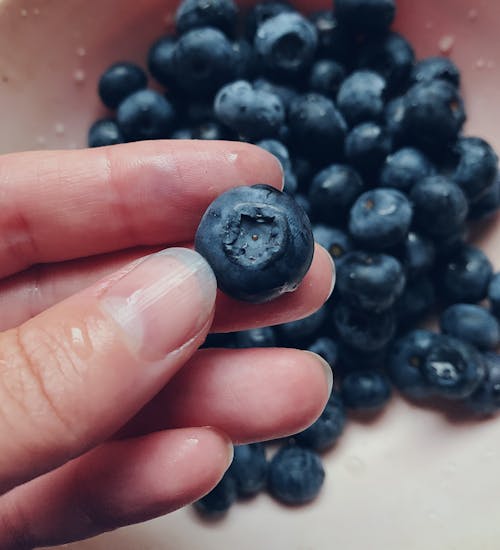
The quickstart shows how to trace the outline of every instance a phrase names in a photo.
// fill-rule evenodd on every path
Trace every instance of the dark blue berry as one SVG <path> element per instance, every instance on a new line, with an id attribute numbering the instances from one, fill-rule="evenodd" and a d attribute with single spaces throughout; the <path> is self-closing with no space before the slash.
<path id="1" fill-rule="evenodd" d="M 296 345 L 303 344 L 309 340 L 315 335 L 321 332 L 321 328 L 325 322 L 328 313 L 326 306 L 323 306 L 312 314 L 304 318 L 279 325 L 276 328 L 281 343 L 287 345 Z"/>
<path id="2" fill-rule="evenodd" d="M 402 394 L 413 399 L 420 399 L 429 397 L 431 394 L 431 389 L 427 380 L 423 374 L 422 367 L 426 360 L 428 354 L 437 336 L 436 334 L 426 330 L 413 330 L 395 341 L 390 348 L 388 360 L 388 373 L 393 383 Z"/>
<path id="3" fill-rule="evenodd" d="M 458 253 L 465 244 L 468 230 L 463 223 L 455 232 L 448 235 L 433 236 L 433 242 L 435 247 L 437 260 L 442 263 L 446 261 L 454 255 Z"/>
<path id="4" fill-rule="evenodd" d="M 395 258 L 385 254 L 368 253 L 360 251 L 348 252 L 342 257 L 342 261 L 337 263 L 336 289 L 345 301 L 354 307 L 368 311 L 380 312 L 393 306 L 396 301 L 401 295 L 405 286 L 405 276 L 401 263 Z"/>
<path id="5" fill-rule="evenodd" d="M 422 367 L 423 373 L 433 392 L 442 397 L 449 399 L 463 399 L 471 395 L 481 383 L 485 375 L 485 367 L 481 354 L 471 345 L 446 335 L 438 335 L 431 345 Z"/>
<path id="6" fill-rule="evenodd" d="M 211 516 L 218 516 L 228 511 L 237 498 L 237 486 L 234 477 L 227 471 L 219 482 L 210 492 L 195 503 L 195 507 L 201 514 Z"/>
<path id="7" fill-rule="evenodd" d="M 325 58 L 332 59 L 341 63 L 347 67 L 353 67 L 356 53 L 356 37 L 346 28 L 339 24 L 335 16 L 331 10 L 322 10 L 311 15 L 310 19 L 317 31 L 318 39 L 317 54 L 318 58 Z"/>
<path id="8" fill-rule="evenodd" d="M 197 101 L 189 100 L 184 107 L 184 115 L 187 120 L 191 125 L 195 126 L 208 121 L 213 121 L 214 117 L 213 101 Z"/>
<path id="9" fill-rule="evenodd" d="M 374 182 L 388 154 L 390 153 L 392 145 L 390 136 L 384 128 L 372 122 L 365 122 L 353 128 L 347 136 L 345 143 L 345 155 L 352 165 L 364 176 L 368 183 Z"/>
<path id="10" fill-rule="evenodd" d="M 351 28 L 354 32 L 383 32 L 388 30 L 394 19 L 396 11 L 396 7 L 395 0 L 336 0 L 335 3 L 334 13 L 341 24 Z"/>
<path id="11" fill-rule="evenodd" d="M 484 353 L 483 358 L 486 373 L 484 378 L 478 387 L 471 396 L 467 398 L 466 405 L 475 413 L 482 416 L 489 416 L 497 413 L 500 409 L 500 355 L 496 353 Z"/>
<path id="12" fill-rule="evenodd" d="M 294 173 L 291 169 L 284 170 L 284 186 L 283 191 L 288 194 L 294 196 L 298 190 L 298 182 L 296 177 Z"/>
<path id="13" fill-rule="evenodd" d="M 277 96 L 280 98 L 285 108 L 286 108 L 287 110 L 293 99 L 295 99 L 299 94 L 295 89 L 284 84 L 279 84 L 275 83 L 263 78 L 259 78 L 253 81 L 253 86 L 255 90 L 260 91 L 264 91 Z"/>
<path id="14" fill-rule="evenodd" d="M 275 347 L 277 342 L 275 332 L 272 327 L 263 327 L 259 328 L 249 329 L 248 330 L 237 332 L 235 336 L 236 343 L 239 348 L 268 347 Z"/>
<path id="15" fill-rule="evenodd" d="M 99 147 L 123 143 L 124 139 L 116 121 L 113 119 L 107 118 L 98 120 L 90 127 L 88 135 L 88 147 Z"/>
<path id="16" fill-rule="evenodd" d="M 268 469 L 268 463 L 266 459 L 264 444 L 256 443 L 254 444 L 240 445 L 234 446 L 234 457 L 227 473 L 235 479 L 238 496 L 242 498 L 247 498 L 255 495 L 259 492 L 266 486 Z"/>
<path id="17" fill-rule="evenodd" d="M 271 460 L 269 468 L 268 487 L 271 494 L 280 502 L 291 505 L 297 505 L 304 504 L 314 499 L 318 494 L 324 482 L 325 473 L 319 456 L 313 451 L 297 446 L 285 446 L 280 449 Z"/>
<path id="18" fill-rule="evenodd" d="M 307 159 L 298 155 L 294 155 L 292 159 L 292 164 L 293 170 L 296 175 L 298 181 L 299 189 L 305 194 L 306 194 L 314 171 L 312 163 Z"/>
<path id="19" fill-rule="evenodd" d="M 418 62 L 413 69 L 411 73 L 411 81 L 415 83 L 426 82 L 437 80 L 445 80 L 458 88 L 460 85 L 460 73 L 458 68 L 449 58 L 437 56 L 438 57 L 428 57 Z"/>
<path id="20" fill-rule="evenodd" d="M 380 182 L 383 187 L 393 187 L 405 192 L 409 192 L 415 183 L 424 178 L 435 174 L 436 170 L 434 166 L 424 154 L 415 148 L 406 147 L 398 150 L 387 157 L 381 171 L 380 178 Z"/>
<path id="21" fill-rule="evenodd" d="M 192 129 L 192 139 L 209 140 L 229 140 L 233 139 L 233 136 L 229 130 L 225 127 L 218 123 L 214 121 L 207 121 L 200 124 Z"/>
<path id="22" fill-rule="evenodd" d="M 395 306 L 399 329 L 406 329 L 418 322 L 426 315 L 430 313 L 436 302 L 436 294 L 434 285 L 432 281 L 429 277 L 423 276 L 408 283 Z"/>
<path id="23" fill-rule="evenodd" d="M 338 347 L 336 342 L 332 339 L 328 337 L 324 336 L 316 339 L 312 343 L 307 349 L 312 352 L 320 356 L 329 364 L 332 369 L 334 369 L 336 365 L 338 357 Z"/>
<path id="24" fill-rule="evenodd" d="M 341 386 L 341 393 L 344 404 L 348 409 L 361 410 L 379 409 L 387 403 L 391 396 L 391 389 L 389 381 L 385 375 L 380 372 L 373 370 L 355 370 L 347 374 L 342 381 Z"/>
<path id="25" fill-rule="evenodd" d="M 414 280 L 428 273 L 433 267 L 436 255 L 436 248 L 431 240 L 416 232 L 410 231 L 402 244 L 400 253 L 398 257 L 403 265 L 408 280 Z"/>
<path id="26" fill-rule="evenodd" d="M 349 224 L 349 231 L 353 238 L 363 246 L 373 249 L 382 249 L 393 246 L 401 242 L 406 238 L 412 219 L 413 212 L 411 204 L 405 195 L 396 189 L 386 188 L 378 188 L 364 193 L 356 200 L 350 211 Z"/>
<path id="27" fill-rule="evenodd" d="M 295 8 L 287 2 L 283 0 L 270 0 L 258 3 L 251 7 L 246 16 L 245 21 L 245 34 L 248 40 L 253 41 L 258 27 L 267 20 L 283 13 L 290 13 L 295 11 Z"/>
<path id="28" fill-rule="evenodd" d="M 236 4 L 231 0 L 183 0 L 177 9 L 175 16 L 176 31 L 181 34 L 193 29 L 203 27 L 216 27 L 230 36 L 234 35 L 238 10 Z"/>
<path id="29" fill-rule="evenodd" d="M 146 74 L 142 68 L 130 62 L 120 62 L 113 65 L 106 70 L 101 77 L 98 84 L 98 92 L 103 103 L 109 108 L 114 109 L 124 100 L 136 91 L 146 88 L 147 84 L 147 78 Z"/>
<path id="30" fill-rule="evenodd" d="M 387 102 L 384 115 L 385 125 L 386 130 L 390 137 L 394 145 L 401 145 L 405 143 L 406 139 L 403 123 L 406 109 L 406 105 L 404 96 L 399 96 Z"/>
<path id="31" fill-rule="evenodd" d="M 175 121 L 175 112 L 170 102 L 162 95 L 152 90 L 140 90 L 127 97 L 120 105 L 117 112 L 117 121 L 120 129 L 126 141 L 133 141 L 168 138 L 172 131 Z"/>
<path id="32" fill-rule="evenodd" d="M 372 71 L 365 70 L 354 72 L 344 80 L 340 87 L 337 97 L 337 106 L 350 126 L 354 126 L 363 122 L 370 121 L 377 121 L 381 120 L 384 112 L 385 103 L 386 81 L 378 74 Z"/>
<path id="33" fill-rule="evenodd" d="M 492 314 L 484 308 L 473 304 L 454 304 L 446 309 L 442 314 L 440 320 L 440 324 L 442 332 L 469 343 L 482 350 L 495 350 L 500 343 L 500 328 L 498 322 Z"/>
<path id="34" fill-rule="evenodd" d="M 298 193 L 294 194 L 294 199 L 304 211 L 310 219 L 312 213 L 311 207 L 309 199 L 305 195 Z M 285 189 L 284 190 L 286 193 Z"/>
<path id="35" fill-rule="evenodd" d="M 380 370 L 385 368 L 387 361 L 387 345 L 375 351 L 364 351 L 351 347 L 343 342 L 339 342 L 338 349 L 338 363 L 340 370 L 344 373 L 355 370 L 372 370 L 376 369 Z"/>
<path id="36" fill-rule="evenodd" d="M 500 319 L 500 273 L 495 273 L 491 278 L 488 288 L 487 294 L 490 304 L 492 312 Z"/>
<path id="37" fill-rule="evenodd" d="M 245 138 L 256 141 L 264 138 L 276 136 L 284 122 L 285 116 L 284 106 L 278 96 L 259 90 L 255 90 L 248 81 L 236 81 L 221 88 L 215 98 L 214 109 L 218 120 Z"/>
<path id="38" fill-rule="evenodd" d="M 324 225 L 319 224 L 312 227 L 315 241 L 327 250 L 335 261 L 337 261 L 354 248 L 354 244 L 348 234 L 342 230 Z"/>
<path id="39" fill-rule="evenodd" d="M 265 140 L 258 141 L 256 145 L 264 149 L 275 156 L 280 162 L 284 170 L 291 170 L 291 161 L 288 149 L 284 144 L 277 140 L 273 139 L 263 139 Z"/>
<path id="40" fill-rule="evenodd" d="M 469 218 L 476 220 L 477 219 L 482 219 L 496 213 L 500 207 L 500 178 L 497 178 L 493 185 L 482 194 L 479 199 L 470 204 L 469 213 Z"/>
<path id="41" fill-rule="evenodd" d="M 312 261 L 314 243 L 310 222 L 305 214 L 290 196 L 266 185 L 256 185 L 249 187 L 236 187 L 224 193 L 214 200 L 205 213 L 196 232 L 195 247 L 208 261 L 215 273 L 220 288 L 234 298 L 254 302 L 268 301 L 286 292 L 295 290 L 307 272 Z"/>
<path id="42" fill-rule="evenodd" d="M 175 91 L 175 72 L 173 60 L 173 57 L 176 46 L 176 39 L 172 36 L 165 36 L 156 41 L 151 47 L 148 53 L 148 69 L 155 80 L 167 88 L 173 88 Z"/>
<path id="43" fill-rule="evenodd" d="M 313 65 L 310 72 L 308 84 L 311 91 L 324 95 L 333 99 L 335 99 L 346 74 L 344 67 L 339 63 L 330 59 L 319 59 Z"/>
<path id="44" fill-rule="evenodd" d="M 179 128 L 172 133 L 169 138 L 172 139 L 183 139 L 187 140 L 194 139 L 194 137 L 193 130 L 189 128 Z"/>

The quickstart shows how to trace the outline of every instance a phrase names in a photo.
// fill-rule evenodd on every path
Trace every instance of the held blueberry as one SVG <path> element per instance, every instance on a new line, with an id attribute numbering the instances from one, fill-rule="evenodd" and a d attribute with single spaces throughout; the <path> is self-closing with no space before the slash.
<path id="1" fill-rule="evenodd" d="M 114 109 L 125 99 L 133 93 L 147 87 L 147 78 L 146 74 L 142 68 L 130 62 L 120 62 L 113 65 L 106 70 L 101 77 L 98 84 L 98 92 L 103 103 L 109 108 Z"/>
<path id="2" fill-rule="evenodd" d="M 476 414 L 483 416 L 490 416 L 500 411 L 500 355 L 497 353 L 486 353 L 482 356 L 486 371 L 484 378 L 478 387 L 471 396 L 466 399 L 466 406 Z"/>
<path id="3" fill-rule="evenodd" d="M 237 499 L 237 485 L 233 476 L 227 471 L 217 485 L 206 495 L 199 500 L 194 505 L 196 510 L 201 514 L 209 516 L 218 516 L 227 512 Z"/>
<path id="4" fill-rule="evenodd" d="M 383 165 L 380 177 L 380 182 L 383 187 L 393 187 L 404 192 L 409 192 L 415 183 L 424 178 L 435 174 L 436 170 L 434 166 L 424 154 L 415 148 L 406 147 L 398 150 L 388 156 Z"/>
<path id="5" fill-rule="evenodd" d="M 396 5 L 395 0 L 336 0 L 334 12 L 340 24 L 350 28 L 355 32 L 373 32 L 380 33 L 388 30 L 394 19 L 396 11 Z"/>
<path id="6" fill-rule="evenodd" d="M 205 213 L 198 227 L 195 238 L 195 249 L 206 258 L 214 271 L 220 288 L 233 298 L 254 302 L 263 302 L 271 300 L 284 293 L 295 290 L 307 272 L 312 261 L 314 245 L 310 223 L 306 215 L 291 197 L 267 185 L 256 185 L 249 187 L 238 187 L 225 192 L 212 202 Z"/>
<path id="7" fill-rule="evenodd" d="M 443 80 L 447 81 L 458 88 L 460 85 L 460 72 L 456 65 L 449 58 L 438 56 L 436 57 L 429 57 L 421 60 L 416 64 L 411 73 L 411 80 L 413 83 L 426 82 L 437 80 Z"/>
<path id="8" fill-rule="evenodd" d="M 358 170 L 365 179 L 368 184 L 373 183 L 392 147 L 391 136 L 384 128 L 373 122 L 366 122 L 352 128 L 347 137 L 345 143 L 345 155 L 353 167 Z"/>
<path id="9" fill-rule="evenodd" d="M 124 139 L 116 120 L 109 118 L 98 120 L 90 127 L 88 135 L 88 147 L 99 147 L 123 143 Z"/>
<path id="10" fill-rule="evenodd" d="M 264 445 L 259 443 L 239 445 L 234 447 L 234 458 L 227 472 L 234 478 L 238 495 L 241 498 L 247 498 L 255 495 L 265 487 L 267 479 L 268 465 L 266 458 Z"/>
<path id="11" fill-rule="evenodd" d="M 324 225 L 318 224 L 312 227 L 315 241 L 328 251 L 334 260 L 336 261 L 343 257 L 345 254 L 354 249 L 354 245 L 352 240 L 346 232 L 336 228 L 331 227 Z"/>
<path id="12" fill-rule="evenodd" d="M 386 376 L 380 372 L 373 370 L 356 370 L 347 374 L 342 381 L 341 388 L 341 393 L 344 404 L 347 408 L 359 410 L 372 409 L 379 409 L 387 403 L 391 396 L 391 389 L 390 384 Z"/>
<path id="13" fill-rule="evenodd" d="M 183 0 L 176 11 L 175 18 L 176 30 L 180 34 L 199 27 L 216 27 L 230 36 L 234 34 L 238 10 L 236 4 L 231 0 Z"/>

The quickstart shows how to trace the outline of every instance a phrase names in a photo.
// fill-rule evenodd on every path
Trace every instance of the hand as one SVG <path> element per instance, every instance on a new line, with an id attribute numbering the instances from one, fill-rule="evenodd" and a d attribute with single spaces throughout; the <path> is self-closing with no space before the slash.
<path id="1" fill-rule="evenodd" d="M 0 229 L 0 311 L 0 455 L 0 547 L 5 550 L 62 543 L 167 513 L 202 496 L 218 482 L 231 460 L 232 442 L 239 443 L 280 437 L 301 430 L 320 414 L 331 388 L 331 370 L 316 356 L 302 351 L 273 349 L 196 351 L 209 330 L 226 331 L 279 323 L 310 314 L 325 301 L 332 287 L 332 265 L 328 254 L 318 246 L 311 269 L 298 290 L 265 305 L 242 304 L 216 293 L 215 277 L 203 257 L 176 243 L 190 244 L 202 213 L 215 197 L 232 186 L 261 182 L 280 187 L 282 175 L 276 159 L 264 151 L 243 143 L 158 141 L 81 151 L 12 154 L 0 158 L 0 190 L 3 202 Z"/>

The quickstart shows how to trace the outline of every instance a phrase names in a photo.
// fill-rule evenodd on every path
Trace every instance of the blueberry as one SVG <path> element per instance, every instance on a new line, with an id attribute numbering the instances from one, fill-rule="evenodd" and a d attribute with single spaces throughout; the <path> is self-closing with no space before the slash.
<path id="1" fill-rule="evenodd" d="M 386 81 L 378 74 L 373 71 L 363 70 L 354 72 L 344 80 L 340 87 L 337 97 L 337 105 L 349 125 L 352 126 L 368 121 L 377 121 L 381 120 L 384 112 L 385 103 Z"/>
<path id="2" fill-rule="evenodd" d="M 176 86 L 187 96 L 202 98 L 210 97 L 222 86 L 235 78 L 237 71 L 236 63 L 237 58 L 231 43 L 221 31 L 208 27 L 188 31 L 180 37 L 173 53 L 173 66 Z"/>
<path id="3" fill-rule="evenodd" d="M 298 182 L 294 172 L 290 169 L 284 171 L 284 186 L 283 191 L 288 194 L 294 196 L 298 190 Z"/>
<path id="4" fill-rule="evenodd" d="M 342 433 L 346 422 L 346 415 L 342 401 L 339 396 L 332 394 L 323 411 L 319 418 L 313 424 L 303 431 L 293 436 L 295 441 L 301 446 L 320 452 L 324 451 L 335 444 Z"/>
<path id="5" fill-rule="evenodd" d="M 487 293 L 488 297 L 491 307 L 492 312 L 500 319 L 500 273 L 495 273 L 491 278 L 489 284 Z"/>
<path id="6" fill-rule="evenodd" d="M 373 249 L 382 249 L 393 246 L 401 242 L 406 238 L 412 220 L 413 212 L 411 204 L 404 194 L 395 189 L 387 188 L 378 188 L 364 193 L 356 200 L 350 211 L 349 224 L 349 231 L 353 238 L 364 246 Z"/>
<path id="7" fill-rule="evenodd" d="M 257 71 L 257 59 L 252 44 L 246 40 L 240 39 L 235 42 L 232 45 L 236 60 L 236 71 L 235 78 L 240 80 L 241 79 L 248 80 L 254 77 Z"/>
<path id="8" fill-rule="evenodd" d="M 378 73 L 384 78 L 387 84 L 387 90 L 392 95 L 403 90 L 407 84 L 415 61 L 415 55 L 411 45 L 402 35 L 395 33 L 390 33 L 383 38 L 377 37 L 377 39 L 367 41 L 361 49 L 358 55 L 358 67 L 365 69 L 369 69 Z"/>
<path id="9" fill-rule="evenodd" d="M 489 416 L 497 413 L 500 409 L 500 356 L 496 353 L 484 353 L 483 360 L 486 372 L 485 376 L 481 383 L 471 396 L 467 398 L 466 403 L 469 408 L 477 414 L 484 416 Z"/>
<path id="10" fill-rule="evenodd" d="M 409 89 L 405 96 L 405 105 L 403 123 L 403 129 L 406 139 L 411 143 L 431 154 L 440 155 L 443 150 L 455 141 L 466 119 L 463 102 L 455 86 L 444 80 L 435 80 L 416 84 Z"/>
<path id="11" fill-rule="evenodd" d="M 454 148 L 454 152 L 458 159 L 458 163 L 452 178 L 455 183 L 460 186 L 469 200 L 472 201 L 479 199 L 495 182 L 498 174 L 498 157 L 489 144 L 481 138 L 471 137 L 460 137 Z"/>
<path id="12" fill-rule="evenodd" d="M 344 119 L 331 100 L 319 94 L 310 93 L 298 97 L 291 102 L 288 115 L 292 142 L 297 149 L 311 158 L 322 161 L 326 161 L 341 157 L 347 126 Z"/>
<path id="13" fill-rule="evenodd" d="M 437 237 L 458 233 L 467 216 L 468 210 L 467 200 L 462 190 L 454 183 L 445 176 L 438 175 L 424 178 L 413 186 L 410 193 L 410 198 L 413 204 L 415 223 L 423 233 Z"/>
<path id="14" fill-rule="evenodd" d="M 407 284 L 395 307 L 398 321 L 398 327 L 401 329 L 406 329 L 418 322 L 426 315 L 430 313 L 436 302 L 436 294 L 433 282 L 429 277 L 423 276 Z"/>
<path id="15" fill-rule="evenodd" d="M 426 358 L 422 366 L 422 371 L 431 388 L 437 395 L 449 399 L 463 399 L 471 395 L 480 384 L 485 375 L 485 367 L 481 354 L 471 345 L 446 335 L 438 335 L 431 345 Z"/>
<path id="16" fill-rule="evenodd" d="M 124 139 L 116 121 L 110 118 L 107 118 L 98 120 L 90 127 L 88 135 L 88 147 L 99 147 L 123 143 Z"/>
<path id="17" fill-rule="evenodd" d="M 390 309 L 379 313 L 363 311 L 352 307 L 344 301 L 335 301 L 333 309 L 333 319 L 338 334 L 342 341 L 353 348 L 360 351 L 371 352 L 379 350 L 385 347 L 391 340 L 395 333 L 396 328 L 395 313 Z"/>
<path id="18" fill-rule="evenodd" d="M 324 482 L 325 473 L 319 456 L 313 451 L 296 446 L 285 446 L 280 449 L 271 460 L 269 468 L 268 485 L 269 491 L 276 499 L 285 504 L 294 505 L 304 504 L 314 499 L 318 494 Z"/>
<path id="19" fill-rule="evenodd" d="M 391 150 L 392 145 L 390 136 L 384 128 L 372 122 L 365 122 L 353 128 L 347 136 L 345 143 L 345 154 L 347 158 L 356 169 L 368 180 L 374 180 Z"/>
<path id="20" fill-rule="evenodd" d="M 207 140 L 229 140 L 233 139 L 233 136 L 229 130 L 225 127 L 215 121 L 206 121 L 197 126 L 192 129 L 192 139 Z"/>
<path id="21" fill-rule="evenodd" d="M 421 152 L 414 148 L 407 147 L 398 150 L 387 157 L 381 171 L 380 182 L 383 187 L 392 187 L 408 193 L 416 182 L 428 176 L 436 174 L 436 169 L 429 159 Z"/>
<path id="22" fill-rule="evenodd" d="M 460 73 L 458 68 L 449 58 L 437 56 L 438 57 L 430 57 L 423 59 L 416 64 L 411 73 L 411 80 L 413 83 L 428 82 L 435 80 L 445 80 L 458 88 L 460 85 Z"/>
<path id="23" fill-rule="evenodd" d="M 247 498 L 255 495 L 259 492 L 266 486 L 268 469 L 268 463 L 266 459 L 264 444 L 256 443 L 255 444 L 239 445 L 234 447 L 234 458 L 229 468 L 228 473 L 235 479 L 238 496 L 242 498 Z"/>
<path id="24" fill-rule="evenodd" d="M 178 139 L 189 140 L 194 139 L 193 130 L 189 128 L 179 128 L 173 132 L 170 136 L 169 138 L 172 139 Z"/>
<path id="25" fill-rule="evenodd" d="M 307 349 L 312 352 L 320 356 L 329 364 L 332 369 L 336 366 L 338 355 L 338 347 L 336 342 L 332 339 L 328 337 L 324 336 L 316 339 L 311 344 Z"/>
<path id="26" fill-rule="evenodd" d="M 312 64 L 317 45 L 317 33 L 314 25 L 299 13 L 292 12 L 290 13 L 282 13 L 266 20 L 258 27 L 254 41 L 254 46 L 262 68 L 265 73 L 275 78 L 287 80 L 295 80 L 306 72 Z"/>
<path id="27" fill-rule="evenodd" d="M 480 198 L 470 204 L 469 213 L 469 218 L 474 220 L 478 219 L 482 219 L 488 216 L 490 216 L 496 213 L 500 207 L 500 178 L 497 178 L 494 184 L 482 194 Z"/>
<path id="28" fill-rule="evenodd" d="M 344 222 L 351 207 L 364 189 L 364 185 L 362 179 L 356 171 L 348 165 L 332 164 L 319 172 L 312 181 L 309 191 L 309 198 L 314 215 L 318 220 L 336 225 Z"/>
<path id="29" fill-rule="evenodd" d="M 402 244 L 402 250 L 398 257 L 404 266 L 406 274 L 408 280 L 414 280 L 428 273 L 433 267 L 436 255 L 436 250 L 432 241 L 424 236 L 411 230 Z"/>
<path id="30" fill-rule="evenodd" d="M 297 178 L 298 182 L 299 188 L 302 192 L 306 194 L 314 171 L 313 164 L 307 159 L 298 155 L 294 155 L 292 159 L 292 164 L 293 170 Z"/>
<path id="31" fill-rule="evenodd" d="M 277 96 L 280 98 L 285 108 L 286 108 L 287 110 L 293 99 L 295 99 L 299 94 L 295 89 L 284 84 L 279 84 L 275 83 L 263 78 L 259 78 L 253 81 L 253 88 L 258 91 L 264 91 Z"/>
<path id="32" fill-rule="evenodd" d="M 473 303 L 479 302 L 486 297 L 489 284 L 493 274 L 492 264 L 485 254 L 478 248 L 468 245 L 464 245 L 444 263 L 441 269 L 440 278 L 443 294 L 449 301 L 454 303 L 458 302 Z"/>
<path id="33" fill-rule="evenodd" d="M 309 219 L 291 197 L 267 185 L 255 185 L 250 187 L 238 187 L 225 192 L 212 202 L 203 216 L 195 236 L 195 249 L 207 259 L 215 273 L 220 288 L 234 298 L 254 302 L 268 301 L 286 292 L 295 290 L 307 272 L 312 261 L 314 245 Z"/>
<path id="34" fill-rule="evenodd" d="M 340 259 L 349 251 L 353 250 L 354 245 L 351 239 L 347 233 L 339 229 L 319 224 L 312 227 L 315 241 L 327 250 L 335 261 Z"/>
<path id="35" fill-rule="evenodd" d="M 148 67 L 149 71 L 155 80 L 167 88 L 173 88 L 175 91 L 175 71 L 173 61 L 173 56 L 176 46 L 176 39 L 172 36 L 164 36 L 157 40 L 150 48 L 148 54 Z"/>
<path id="36" fill-rule="evenodd" d="M 284 170 L 291 170 L 291 161 L 288 149 L 284 144 L 277 140 L 273 139 L 265 139 L 256 143 L 256 145 L 264 149 L 275 156 L 280 162 Z"/>
<path id="37" fill-rule="evenodd" d="M 442 332 L 469 343 L 482 350 L 495 350 L 500 343 L 500 327 L 497 320 L 489 311 L 482 307 L 471 304 L 454 304 L 446 309 L 442 314 L 440 320 L 440 324 Z"/>
<path id="38" fill-rule="evenodd" d="M 339 24 L 335 16 L 331 10 L 323 10 L 314 13 L 310 16 L 310 20 L 316 28 L 318 39 L 317 53 L 318 57 L 332 59 L 349 66 L 353 66 L 356 49 L 355 36 Z"/>
<path id="39" fill-rule="evenodd" d="M 396 7 L 395 0 L 335 0 L 335 6 L 334 13 L 340 24 L 350 28 L 355 32 L 377 32 L 383 32 L 388 30 L 394 19 L 396 11 Z"/>
<path id="40" fill-rule="evenodd" d="M 238 332 L 236 334 L 236 343 L 239 348 L 268 347 L 276 347 L 276 337 L 274 329 L 271 327 L 263 327 L 261 328 L 256 328 Z"/>
<path id="41" fill-rule="evenodd" d="M 230 36 L 234 35 L 238 10 L 236 4 L 231 0 L 183 0 L 177 9 L 175 16 L 176 31 L 181 34 L 193 29 L 203 27 L 216 27 Z"/>
<path id="42" fill-rule="evenodd" d="M 468 229 L 463 224 L 453 233 L 447 235 L 435 236 L 433 241 L 436 252 L 436 258 L 442 263 L 446 261 L 461 250 L 465 243 Z"/>
<path id="43" fill-rule="evenodd" d="M 387 345 L 375 351 L 364 351 L 351 347 L 343 342 L 339 342 L 338 347 L 338 364 L 344 373 L 355 370 L 381 370 L 385 368 L 387 361 Z"/>
<path id="44" fill-rule="evenodd" d="M 406 109 L 406 105 L 404 96 L 399 96 L 387 102 L 384 115 L 385 124 L 385 128 L 394 145 L 401 145 L 405 143 L 406 139 L 405 133 L 403 125 Z"/>
<path id="45" fill-rule="evenodd" d="M 276 136 L 285 119 L 285 113 L 283 105 L 278 96 L 266 92 L 253 89 L 250 83 L 246 81 L 236 81 L 221 88 L 215 98 L 214 109 L 218 120 L 245 138 L 256 141 L 264 138 Z"/>
<path id="46" fill-rule="evenodd" d="M 337 265 L 336 284 L 336 289 L 345 301 L 354 307 L 368 311 L 380 312 L 392 307 L 403 291 L 405 286 L 405 276 L 401 263 L 394 257 L 384 254 L 368 253 L 360 251 L 348 252 Z"/>
<path id="47" fill-rule="evenodd" d="M 300 344 L 303 344 L 309 340 L 315 335 L 320 333 L 322 325 L 324 324 L 327 317 L 327 307 L 324 305 L 314 313 L 304 318 L 279 325 L 276 328 L 280 340 L 283 344 L 296 346 Z"/>
<path id="48" fill-rule="evenodd" d="M 140 90 L 127 97 L 120 105 L 117 112 L 117 121 L 120 129 L 126 141 L 134 141 L 167 138 L 173 129 L 175 118 L 175 112 L 170 102 L 162 95 L 152 90 Z"/>
<path id="49" fill-rule="evenodd" d="M 237 486 L 234 477 L 227 471 L 217 485 L 206 495 L 196 502 L 194 505 L 198 512 L 204 515 L 213 516 L 218 516 L 228 511 L 237 498 Z"/>
<path id="50" fill-rule="evenodd" d="M 268 1 L 257 3 L 248 12 L 245 19 L 245 34 L 248 40 L 253 41 L 258 27 L 267 20 L 283 13 L 290 13 L 295 11 L 295 8 L 287 2 L 283 0 L 268 0 Z"/>
<path id="51" fill-rule="evenodd" d="M 213 121 L 215 114 L 214 115 L 213 102 L 211 101 L 195 101 L 189 100 L 184 107 L 184 112 L 183 114 L 186 119 L 191 125 L 195 126 L 209 121 Z"/>
<path id="52" fill-rule="evenodd" d="M 319 59 L 313 64 L 309 77 L 308 86 L 311 91 L 324 95 L 333 99 L 335 99 L 346 74 L 344 67 L 334 60 L 328 59 Z"/>
<path id="53" fill-rule="evenodd" d="M 124 100 L 136 91 L 146 88 L 147 84 L 147 78 L 146 74 L 142 68 L 130 62 L 122 62 L 111 65 L 101 76 L 98 85 L 98 89 L 99 95 L 103 103 L 109 108 L 114 109 Z"/>
<path id="54" fill-rule="evenodd" d="M 306 196 L 299 193 L 294 194 L 294 199 L 304 211 L 309 218 L 311 217 L 312 213 L 310 202 L 308 198 Z M 286 192 L 286 189 L 283 190 Z"/>
<path id="55" fill-rule="evenodd" d="M 380 409 L 387 403 L 391 396 L 391 389 L 389 381 L 385 375 L 380 372 L 373 370 L 356 370 L 347 374 L 342 381 L 341 388 L 341 393 L 343 401 L 346 407 L 351 409 L 360 410 Z"/>
<path id="56" fill-rule="evenodd" d="M 427 330 L 414 330 L 394 341 L 390 348 L 388 362 L 388 373 L 393 383 L 402 394 L 413 399 L 420 399 L 429 397 L 431 394 L 431 389 L 427 380 L 423 374 L 422 367 L 426 360 L 428 354 L 437 336 L 436 334 Z"/>

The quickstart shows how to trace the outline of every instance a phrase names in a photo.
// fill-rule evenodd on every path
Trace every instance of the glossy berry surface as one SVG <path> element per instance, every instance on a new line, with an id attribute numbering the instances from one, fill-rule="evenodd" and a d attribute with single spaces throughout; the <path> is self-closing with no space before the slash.
<path id="1" fill-rule="evenodd" d="M 348 373 L 344 378 L 341 385 L 341 393 L 344 404 L 347 408 L 359 410 L 368 409 L 379 409 L 388 401 L 391 395 L 391 387 L 389 381 L 385 375 L 380 372 L 373 370 L 359 370 Z"/>
<path id="2" fill-rule="evenodd" d="M 235 481 L 238 497 L 247 498 L 255 495 L 259 492 L 266 486 L 268 469 L 268 463 L 266 458 L 264 445 L 259 443 L 239 445 L 234 447 L 234 455 L 233 460 L 228 470 L 228 474 L 233 477 Z"/>
<path id="3" fill-rule="evenodd" d="M 238 187 L 225 192 L 213 201 L 205 213 L 196 232 L 195 249 L 206 258 L 214 271 L 220 288 L 234 298 L 254 302 L 268 301 L 286 292 L 295 290 L 309 268 L 313 254 L 313 236 L 308 218 L 291 197 L 267 185 L 256 185 L 249 187 Z"/>
<path id="4" fill-rule="evenodd" d="M 216 27 L 230 36 L 234 34 L 238 10 L 235 3 L 231 0 L 183 0 L 176 11 L 175 18 L 176 31 L 181 34 L 193 29 L 201 27 Z"/>
<path id="5" fill-rule="evenodd" d="M 147 76 L 142 68 L 132 63 L 126 62 L 121 62 L 113 65 L 106 70 L 101 77 L 98 84 L 98 89 L 99 95 L 103 103 L 109 108 L 114 109 L 124 100 L 133 93 L 147 87 Z"/>
<path id="6" fill-rule="evenodd" d="M 107 118 L 98 120 L 93 124 L 89 130 L 88 137 L 88 147 L 98 147 L 118 144 L 124 142 L 124 138 L 118 125 L 114 119 Z"/>

